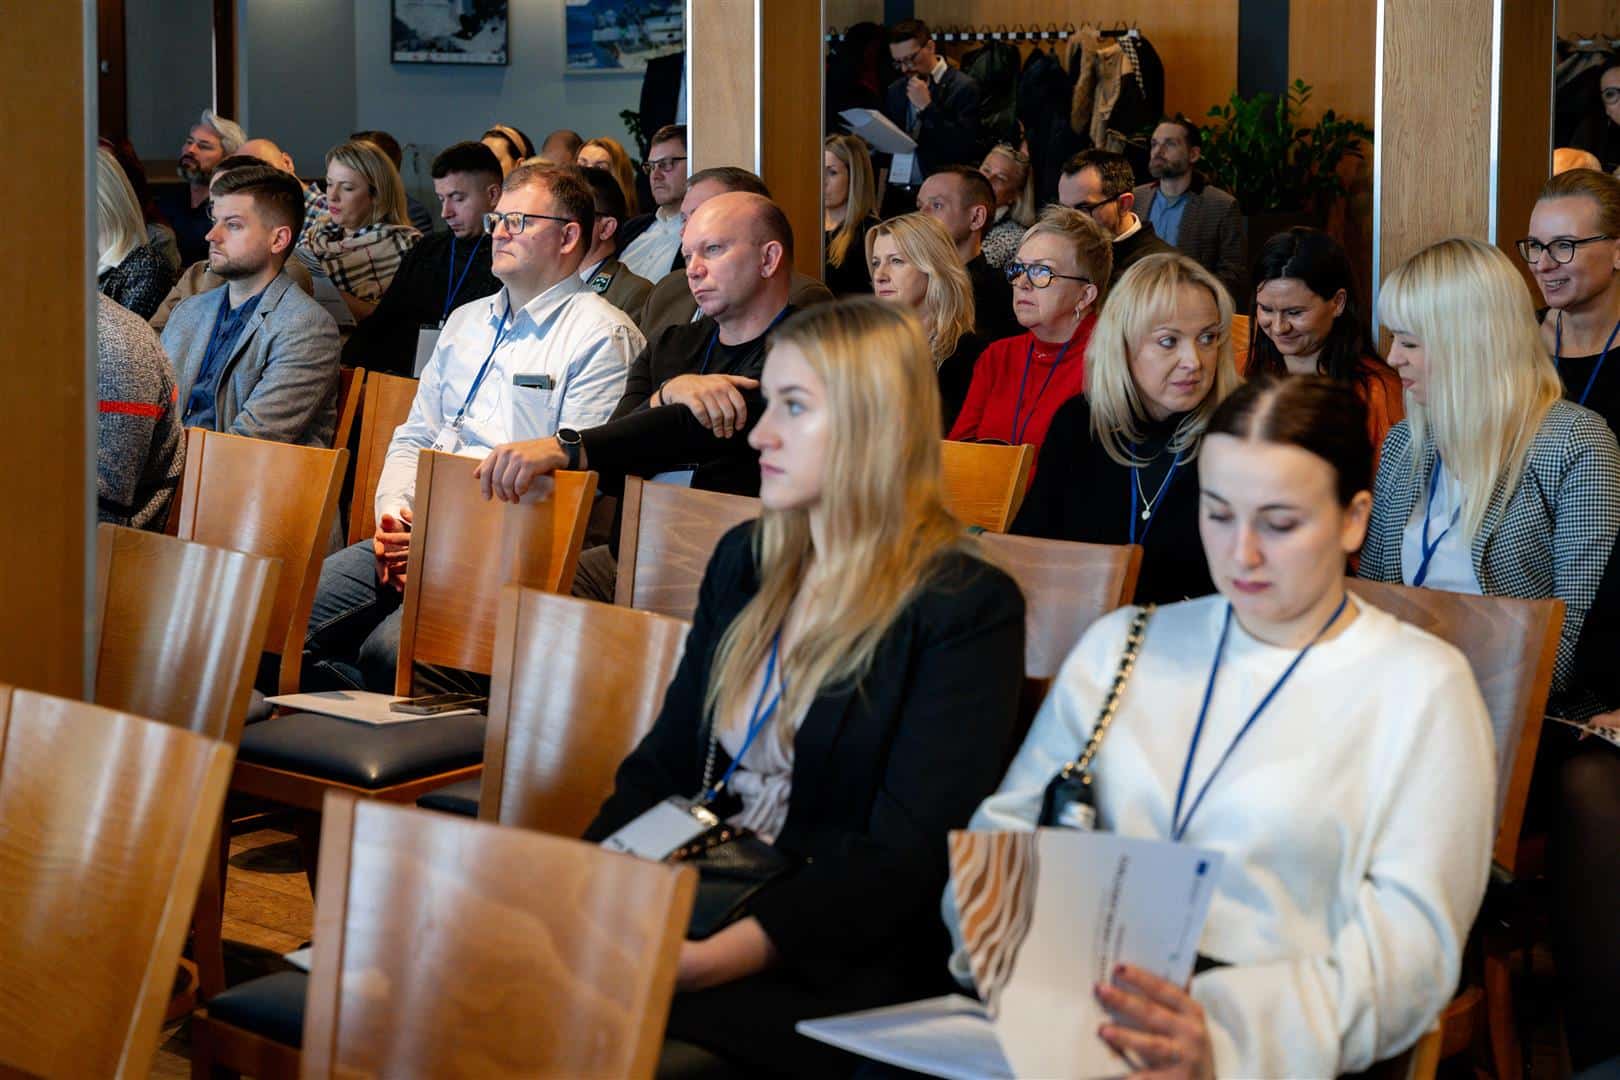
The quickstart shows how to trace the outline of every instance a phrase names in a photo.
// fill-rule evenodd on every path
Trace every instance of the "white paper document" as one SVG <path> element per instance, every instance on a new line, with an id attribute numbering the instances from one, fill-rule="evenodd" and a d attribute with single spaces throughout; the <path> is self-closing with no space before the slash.
<path id="1" fill-rule="evenodd" d="M 373 725 L 395 724 L 447 717 L 477 714 L 479 709 L 467 708 L 437 713 L 427 716 L 392 711 L 389 707 L 391 703 L 402 700 L 400 696 L 361 691 L 325 691 L 268 697 L 264 700 L 269 704 L 293 711 L 310 712 Z"/>
<path id="2" fill-rule="evenodd" d="M 311 946 L 284 954 L 284 959 L 290 964 L 306 973 L 310 971 L 311 959 L 313 950 Z"/>
<path id="3" fill-rule="evenodd" d="M 867 142 L 878 152 L 893 154 L 909 154 L 915 151 L 917 142 L 880 112 L 870 109 L 854 108 L 842 111 L 840 115 L 849 125 L 852 132 Z"/>
<path id="4" fill-rule="evenodd" d="M 1171 843 L 1068 829 L 1044 829 L 1032 832 L 953 832 L 950 837 L 951 872 L 963 939 L 976 986 L 986 1002 L 975 1015 L 954 997 L 800 1024 L 802 1034 L 878 1060 L 939 1077 L 991 1076 L 1056 1077 L 1072 1080 L 1122 1076 L 1132 1071 L 1096 1034 L 1109 1017 L 1092 991 L 1120 962 L 1137 966 L 1181 985 L 1189 979 L 1220 868 L 1220 854 Z M 986 1070 L 985 1039 L 994 1039 L 1004 1071 Z"/>
<path id="5" fill-rule="evenodd" d="M 1574 728 L 1588 735 L 1596 737 L 1620 748 L 1620 729 L 1571 720 L 1556 716 L 1548 717 L 1557 722 Z"/>

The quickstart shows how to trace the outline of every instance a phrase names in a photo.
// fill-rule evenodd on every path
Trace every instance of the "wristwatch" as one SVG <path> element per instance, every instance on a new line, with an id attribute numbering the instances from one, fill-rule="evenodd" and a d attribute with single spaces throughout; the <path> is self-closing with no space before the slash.
<path id="1" fill-rule="evenodd" d="M 582 439 L 580 434 L 577 430 L 569 428 L 559 428 L 556 433 L 556 439 L 567 456 L 567 469 L 572 470 L 578 470 L 582 451 Z"/>

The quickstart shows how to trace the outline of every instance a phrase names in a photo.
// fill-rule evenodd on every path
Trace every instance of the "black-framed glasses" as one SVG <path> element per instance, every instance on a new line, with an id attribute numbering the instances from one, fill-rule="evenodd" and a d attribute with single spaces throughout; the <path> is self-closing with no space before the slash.
<path id="1" fill-rule="evenodd" d="M 575 219 L 553 215 L 515 212 L 489 212 L 482 217 L 486 232 L 493 234 L 497 224 L 504 223 L 509 234 L 518 235 L 523 234 L 528 219 L 547 220 L 563 223 L 574 223 Z"/>
<path id="2" fill-rule="evenodd" d="M 1599 234 L 1582 238 L 1559 238 L 1545 244 L 1533 238 L 1520 239 L 1516 244 L 1517 250 L 1526 263 L 1533 265 L 1539 261 L 1543 253 L 1549 254 L 1555 263 L 1560 265 L 1572 262 L 1578 248 L 1584 245 L 1614 238 L 1607 234 Z"/>
<path id="3" fill-rule="evenodd" d="M 665 172 L 672 171 L 678 163 L 682 163 L 688 160 L 686 156 L 670 156 L 645 161 L 642 166 L 643 171 L 649 176 L 656 172 Z"/>
<path id="4" fill-rule="evenodd" d="M 1096 211 L 1122 197 L 1123 193 L 1094 202 L 1088 203 L 1083 202 L 1076 204 L 1071 208 L 1085 214 L 1089 217 L 1094 217 Z"/>
<path id="5" fill-rule="evenodd" d="M 1092 284 L 1092 280 L 1088 277 L 1060 274 L 1048 266 L 1037 264 L 1029 264 L 1018 262 L 1012 262 L 1006 266 L 1005 271 L 1009 284 L 1014 283 L 1021 276 L 1027 276 L 1032 288 L 1043 289 L 1049 287 L 1055 278 L 1059 278 Z"/>
<path id="6" fill-rule="evenodd" d="M 1612 104 L 1620 101 L 1620 87 L 1608 87 L 1601 90 L 1601 98 L 1605 104 Z"/>

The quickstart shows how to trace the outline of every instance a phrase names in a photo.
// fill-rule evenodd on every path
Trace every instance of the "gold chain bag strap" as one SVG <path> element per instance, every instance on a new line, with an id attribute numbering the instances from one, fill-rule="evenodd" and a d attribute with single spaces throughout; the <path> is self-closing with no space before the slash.
<path id="1" fill-rule="evenodd" d="M 1090 831 L 1095 829 L 1097 816 L 1095 792 L 1091 767 L 1115 716 L 1121 697 L 1141 650 L 1147 624 L 1156 606 L 1149 603 L 1137 611 L 1128 629 L 1123 655 L 1086 747 L 1078 758 L 1065 764 L 1047 785 L 1037 826 L 1076 828 Z"/>

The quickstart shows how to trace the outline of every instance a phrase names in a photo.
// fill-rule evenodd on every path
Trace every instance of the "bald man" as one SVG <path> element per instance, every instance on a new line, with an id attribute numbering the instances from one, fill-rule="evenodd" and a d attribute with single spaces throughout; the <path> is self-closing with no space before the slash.
<path id="1" fill-rule="evenodd" d="M 238 153 L 258 158 L 265 163 L 290 174 L 297 175 L 293 159 L 271 140 L 266 138 L 253 138 L 242 144 Z"/>

